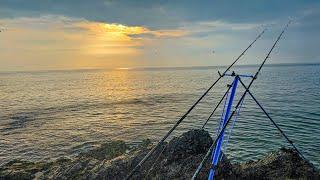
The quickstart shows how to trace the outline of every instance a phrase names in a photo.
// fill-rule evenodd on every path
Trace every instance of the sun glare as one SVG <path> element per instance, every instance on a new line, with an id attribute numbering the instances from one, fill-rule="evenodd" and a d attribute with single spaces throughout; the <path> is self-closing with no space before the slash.
<path id="1" fill-rule="evenodd" d="M 121 68 L 116 68 L 119 70 L 129 70 L 131 68 L 123 67 Z"/>

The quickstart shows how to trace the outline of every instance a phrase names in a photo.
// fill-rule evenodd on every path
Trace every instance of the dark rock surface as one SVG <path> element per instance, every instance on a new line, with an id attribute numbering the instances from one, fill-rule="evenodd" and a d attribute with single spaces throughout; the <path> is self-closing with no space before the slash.
<path id="1" fill-rule="evenodd" d="M 257 161 L 254 161 L 241 164 L 234 165 L 234 169 L 238 172 L 238 176 L 241 178 L 250 179 L 320 179 L 319 173 L 312 167 L 312 165 L 302 159 L 294 150 L 290 149 L 281 148 L 279 151 L 270 153 L 263 158 Z"/>
<path id="2" fill-rule="evenodd" d="M 63 158 L 50 162 L 30 162 L 18 160 L 14 160 L 0 167 L 0 179 L 113 179 L 124 179 L 126 176 L 148 152 L 153 147 L 149 140 L 145 140 L 139 147 L 131 148 L 121 141 L 110 142 L 102 145 L 98 148 L 85 153 L 81 153 L 75 158 L 71 159 Z M 173 138 L 169 143 L 163 143 L 145 164 L 141 167 L 140 171 L 135 174 L 132 179 L 190 179 L 208 149 L 212 143 L 212 140 L 207 132 L 203 130 L 191 130 L 178 137 Z M 281 149 L 267 155 L 262 159 L 239 164 L 232 164 L 225 156 L 219 165 L 216 172 L 216 179 L 320 179 L 319 172 L 315 169 L 307 162 L 300 158 L 298 154 L 290 149 Z M 207 179 L 210 164 L 209 159 L 199 176 L 199 179 Z"/>

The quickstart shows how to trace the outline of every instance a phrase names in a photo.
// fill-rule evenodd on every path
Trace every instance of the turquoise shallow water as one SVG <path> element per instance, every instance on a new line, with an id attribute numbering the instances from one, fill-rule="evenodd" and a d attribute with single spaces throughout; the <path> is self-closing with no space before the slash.
<path id="1" fill-rule="evenodd" d="M 200 68 L 151 69 L 135 70 L 95 70 L 0 73 L 0 164 L 16 158 L 20 158 L 28 160 L 46 160 L 63 156 L 73 156 L 80 152 L 85 151 L 103 142 L 120 139 L 135 144 L 146 138 L 157 140 L 164 135 L 183 113 L 192 105 L 217 77 L 217 70 L 223 70 L 223 67 L 215 68 Z M 318 167 L 320 167 L 320 65 L 272 65 L 264 68 L 251 90 L 269 113 L 308 158 Z M 241 113 L 237 120 L 226 152 L 233 161 L 242 161 L 250 159 L 256 159 L 271 151 L 287 145 L 285 141 L 260 110 L 248 96 L 245 100 Z M 227 88 L 225 84 L 231 82 L 232 78 L 224 78 L 208 96 L 182 123 L 177 130 L 176 135 L 186 131 L 191 128 L 200 128 L 212 109 Z M 221 113 L 221 107 L 208 124 L 207 130 L 214 133 Z M 237 72 L 249 74 L 255 72 L 257 66 L 236 68 Z M 244 89 L 239 87 L 236 100 Z"/>

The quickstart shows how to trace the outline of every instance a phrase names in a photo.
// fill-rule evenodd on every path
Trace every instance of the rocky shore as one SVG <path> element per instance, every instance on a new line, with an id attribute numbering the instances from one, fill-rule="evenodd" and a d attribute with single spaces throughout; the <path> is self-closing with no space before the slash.
<path id="1" fill-rule="evenodd" d="M 82 153 L 73 159 L 61 158 L 51 162 L 31 162 L 19 160 L 14 160 L 0 167 L 0 179 L 109 179 L 111 180 L 124 179 L 133 167 L 143 158 L 153 145 L 150 141 L 146 140 L 139 147 L 130 147 L 124 142 L 120 141 L 108 142 L 100 147 L 85 153 Z M 212 142 L 211 138 L 207 132 L 203 130 L 192 130 L 183 134 L 179 137 L 175 137 L 169 142 L 164 143 L 150 159 L 143 166 L 140 171 L 133 176 L 133 179 L 190 179 L 201 160 Z M 227 158 L 223 158 L 222 162 L 217 169 L 217 179 L 320 179 L 320 174 L 312 165 L 300 158 L 298 154 L 290 149 L 283 148 L 279 150 L 268 154 L 260 160 L 247 162 L 239 164 L 230 162 Z M 199 179 L 206 179 L 210 164 L 208 161 L 199 176 Z"/>

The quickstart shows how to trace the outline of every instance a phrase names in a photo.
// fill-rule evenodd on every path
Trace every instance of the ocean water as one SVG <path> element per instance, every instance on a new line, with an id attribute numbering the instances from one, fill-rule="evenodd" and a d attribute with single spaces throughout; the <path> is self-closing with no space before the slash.
<path id="1" fill-rule="evenodd" d="M 54 159 L 63 156 L 74 156 L 80 152 L 88 150 L 106 141 L 123 140 L 133 145 L 137 144 L 144 139 L 148 138 L 154 141 L 159 140 L 202 94 L 218 76 L 217 71 L 223 71 L 224 67 L 209 67 L 205 68 L 177 68 L 155 69 L 117 70 L 92 70 L 0 73 L 0 165 L 13 159 L 21 159 L 34 161 Z M 316 166 L 320 168 L 320 65 L 271 65 L 265 67 L 251 89 L 252 92 L 288 136 L 294 141 L 297 146 Z M 257 106 L 251 98 L 247 96 L 238 117 L 225 152 L 234 161 L 254 160 L 283 146 L 288 146 L 285 140 Z M 226 84 L 232 82 L 232 77 L 226 77 L 220 82 L 180 125 L 174 135 L 178 135 L 192 128 L 200 128 L 227 88 Z M 215 115 L 211 118 L 206 128 L 214 136 L 223 108 L 219 108 Z M 238 73 L 253 74 L 257 68 L 256 66 L 235 68 Z M 239 86 L 236 101 L 244 90 Z M 249 78 L 243 80 L 248 83 Z"/>

